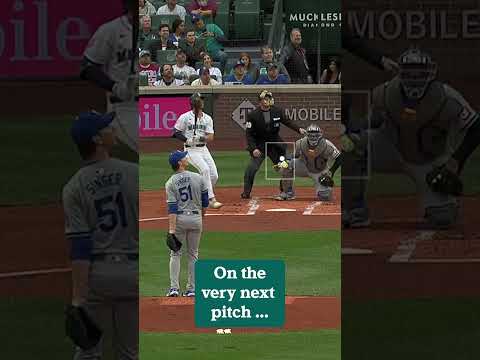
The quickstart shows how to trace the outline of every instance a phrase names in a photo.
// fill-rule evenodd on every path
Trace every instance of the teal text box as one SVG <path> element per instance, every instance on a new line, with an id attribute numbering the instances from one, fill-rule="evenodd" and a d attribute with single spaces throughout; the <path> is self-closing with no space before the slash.
<path id="1" fill-rule="evenodd" d="M 233 328 L 238 327 L 283 327 L 285 320 L 285 265 L 283 261 L 273 260 L 198 260 L 195 265 L 195 323 L 197 327 Z M 265 274 L 263 279 L 260 279 L 261 272 L 258 270 L 263 270 Z M 258 278 L 253 278 L 253 273 Z"/>

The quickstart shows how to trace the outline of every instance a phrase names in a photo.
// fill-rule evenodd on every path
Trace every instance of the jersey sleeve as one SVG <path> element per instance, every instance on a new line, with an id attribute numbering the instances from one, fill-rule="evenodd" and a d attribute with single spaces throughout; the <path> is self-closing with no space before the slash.
<path id="1" fill-rule="evenodd" d="M 214 134 L 214 130 L 213 121 L 212 117 L 208 115 L 206 118 L 206 128 L 205 132 L 208 134 Z"/>
<path id="2" fill-rule="evenodd" d="M 183 133 L 186 129 L 186 118 L 187 120 L 186 114 L 181 114 L 183 115 L 180 115 L 176 122 L 174 126 L 175 129 Z"/>
<path id="3" fill-rule="evenodd" d="M 296 140 L 295 145 L 294 157 L 296 158 L 300 158 L 302 153 L 302 139 L 298 139 L 300 140 Z"/>
<path id="4" fill-rule="evenodd" d="M 174 182 L 168 181 L 166 185 L 167 204 L 168 208 L 168 213 L 171 214 L 176 214 L 178 209 L 178 201 L 175 189 L 173 183 Z"/>
<path id="5" fill-rule="evenodd" d="M 65 235 L 68 237 L 74 237 L 80 235 L 92 235 L 92 230 L 89 226 L 87 222 L 87 218 L 82 205 L 79 195 L 75 190 L 74 185 L 70 184 L 64 188 L 62 197 L 63 199 L 63 205 L 65 221 Z"/>
<path id="6" fill-rule="evenodd" d="M 326 142 L 328 147 L 327 168 L 329 169 L 332 167 L 335 162 L 335 161 L 340 154 L 340 152 L 338 149 L 330 140 L 326 139 Z"/>
<path id="7" fill-rule="evenodd" d="M 109 62 L 110 58 L 114 52 L 113 46 L 112 39 L 113 32 L 109 31 L 109 29 L 105 24 L 96 31 L 90 40 L 84 52 L 84 56 L 92 62 L 96 64 L 103 65 L 107 64 Z"/>
<path id="8" fill-rule="evenodd" d="M 458 113 L 453 125 L 460 130 L 465 130 L 469 128 L 478 118 L 478 114 L 463 97 L 459 92 L 447 85 L 444 85 L 446 93 L 449 98 L 453 100 L 458 107 Z"/>

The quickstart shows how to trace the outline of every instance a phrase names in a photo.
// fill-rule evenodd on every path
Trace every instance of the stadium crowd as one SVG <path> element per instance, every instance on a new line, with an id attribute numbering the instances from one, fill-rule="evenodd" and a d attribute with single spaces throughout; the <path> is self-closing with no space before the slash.
<path id="1" fill-rule="evenodd" d="M 242 52 L 232 67 L 227 69 L 228 56 L 224 46 L 227 40 L 223 30 L 214 22 L 217 9 L 216 0 L 192 0 L 187 7 L 177 4 L 177 0 L 166 0 L 165 4 L 157 7 L 148 0 L 139 0 L 140 28 L 138 41 L 140 86 L 179 86 L 183 85 L 200 86 L 223 85 L 282 84 L 310 84 L 314 83 L 305 50 L 302 46 L 302 35 L 300 29 L 294 28 L 289 35 L 289 39 L 279 53 L 278 59 L 275 58 L 274 49 L 268 46 L 260 47 L 261 62 L 254 62 L 250 53 Z M 339 84 L 341 79 L 340 64 L 338 58 L 331 58 L 327 69 L 324 70 L 319 82 L 325 84 Z M 155 27 L 151 18 L 159 15 L 167 15 L 170 19 L 165 19 Z M 173 17 L 173 21 L 166 23 Z"/>

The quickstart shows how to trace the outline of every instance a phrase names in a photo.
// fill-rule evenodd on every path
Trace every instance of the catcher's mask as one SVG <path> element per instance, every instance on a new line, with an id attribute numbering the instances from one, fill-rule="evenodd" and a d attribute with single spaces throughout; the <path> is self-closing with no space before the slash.
<path id="1" fill-rule="evenodd" d="M 191 108 L 194 109 L 202 109 L 203 107 L 203 103 L 204 99 L 203 95 L 197 92 L 191 95 L 190 100 Z"/>
<path id="2" fill-rule="evenodd" d="M 400 70 L 399 73 L 399 77 L 401 85 L 405 94 L 409 99 L 416 100 L 420 99 L 424 96 L 429 84 L 437 77 L 437 64 L 433 61 L 429 55 L 416 48 L 414 48 L 406 51 L 401 55 L 398 62 Z"/>
<path id="3" fill-rule="evenodd" d="M 262 100 L 266 98 L 268 99 L 267 104 L 269 106 L 273 106 L 274 104 L 274 100 L 273 95 L 270 91 L 266 90 L 263 90 L 259 95 L 259 100 Z"/>
<path id="4" fill-rule="evenodd" d="M 320 142 L 323 137 L 323 132 L 319 126 L 315 124 L 312 124 L 308 126 L 307 131 L 307 140 L 308 144 L 312 147 L 316 147 Z"/>

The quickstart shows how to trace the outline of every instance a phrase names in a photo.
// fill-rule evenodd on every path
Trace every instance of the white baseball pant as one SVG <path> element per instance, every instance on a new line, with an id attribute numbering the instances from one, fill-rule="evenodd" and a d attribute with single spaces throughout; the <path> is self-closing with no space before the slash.
<path id="1" fill-rule="evenodd" d="M 116 131 L 116 136 L 120 141 L 138 154 L 139 138 L 138 129 L 139 125 L 138 104 L 137 102 L 133 101 L 124 102 L 111 104 L 108 100 L 107 102 L 107 107 L 108 111 L 115 111 L 116 115 L 115 119 L 113 123 Z"/>
<path id="2" fill-rule="evenodd" d="M 209 199 L 215 198 L 215 196 L 213 188 L 217 182 L 218 178 L 218 174 L 216 165 L 206 145 L 201 147 L 193 147 L 185 148 L 186 151 L 188 151 L 188 156 L 187 158 L 190 164 L 196 168 L 206 181 L 208 189 L 208 195 Z"/>

